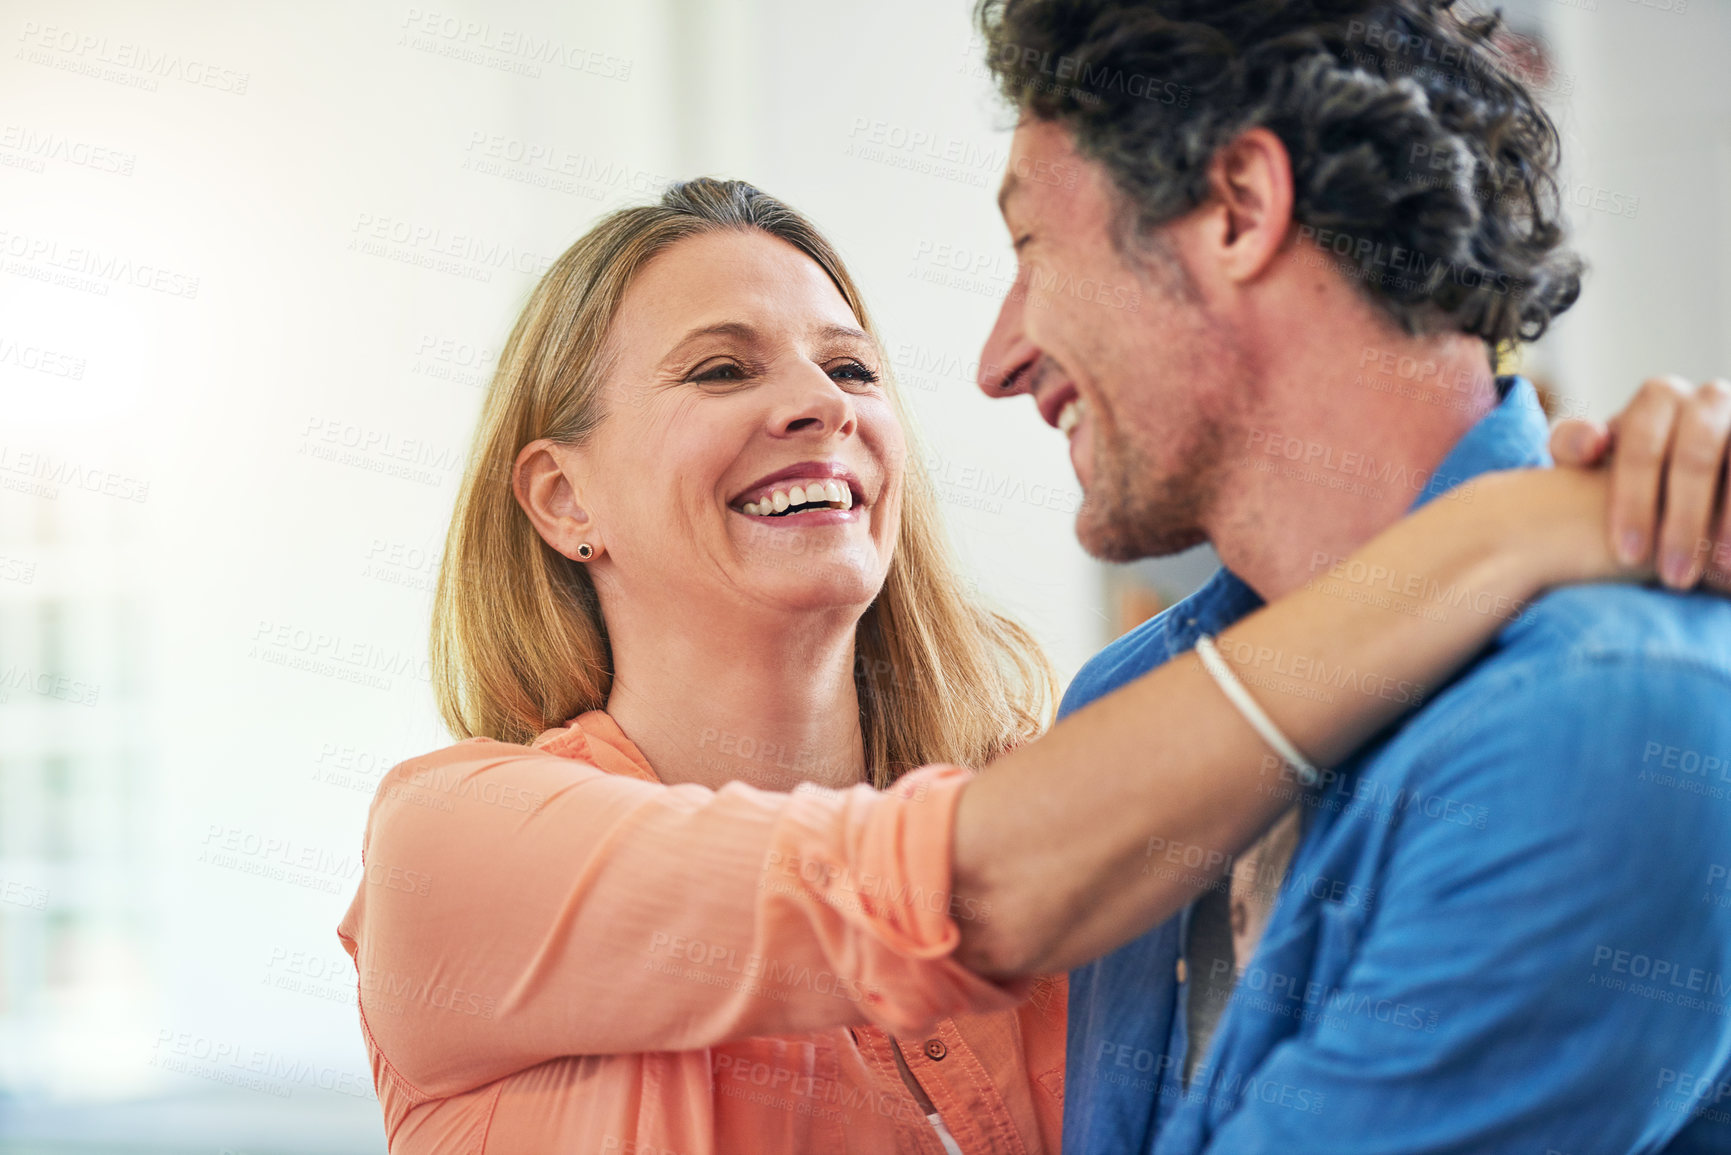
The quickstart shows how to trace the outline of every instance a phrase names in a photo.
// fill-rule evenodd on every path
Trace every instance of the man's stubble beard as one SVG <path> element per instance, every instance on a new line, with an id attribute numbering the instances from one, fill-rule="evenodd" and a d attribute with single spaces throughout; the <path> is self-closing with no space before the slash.
<path id="1" fill-rule="evenodd" d="M 1095 434 L 1093 482 L 1087 489 L 1076 529 L 1080 543 L 1091 556 L 1114 563 L 1174 555 L 1206 542 L 1219 495 L 1227 477 L 1226 446 L 1238 443 L 1236 432 L 1247 418 L 1257 390 L 1235 351 L 1231 336 L 1181 295 L 1166 302 L 1171 313 L 1188 313 L 1189 326 L 1171 337 L 1191 350 L 1191 362 L 1172 373 L 1187 384 L 1184 397 L 1160 400 L 1125 392 L 1130 404 L 1156 404 L 1165 413 L 1161 425 L 1182 430 L 1175 444 L 1162 445 L 1156 456 L 1144 446 L 1172 440 L 1154 436 L 1147 413 L 1135 433 L 1127 432 L 1113 414 L 1101 414 Z"/>
<path id="2" fill-rule="evenodd" d="M 1163 470 L 1125 438 L 1116 437 L 1109 446 L 1102 437 L 1096 446 L 1094 483 L 1087 490 L 1077 522 L 1077 537 L 1087 553 L 1100 560 L 1119 563 L 1178 554 L 1206 541 L 1208 535 L 1203 526 L 1217 486 L 1216 481 L 1227 434 L 1220 422 L 1200 417 L 1189 439 Z"/>

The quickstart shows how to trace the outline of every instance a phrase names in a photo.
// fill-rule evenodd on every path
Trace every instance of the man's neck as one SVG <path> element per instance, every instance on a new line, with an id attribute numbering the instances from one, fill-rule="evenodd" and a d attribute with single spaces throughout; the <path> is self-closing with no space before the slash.
<path id="1" fill-rule="evenodd" d="M 1206 531 L 1225 565 L 1268 601 L 1303 585 L 1317 570 L 1350 553 L 1406 513 L 1459 439 L 1497 403 L 1495 379 L 1481 342 L 1460 335 L 1425 338 L 1390 335 L 1385 324 L 1295 328 L 1284 336 L 1278 356 L 1262 358 L 1257 404 L 1244 418 L 1234 443 L 1228 446 Z"/>
<path id="2" fill-rule="evenodd" d="M 606 710 L 639 748 L 664 783 L 694 782 L 714 788 L 735 779 L 769 789 L 787 790 L 805 781 L 835 788 L 865 781 L 864 754 L 853 665 L 857 612 L 849 610 L 802 615 L 703 611 L 685 604 L 655 612 L 621 613 L 608 618 L 615 672 Z"/>

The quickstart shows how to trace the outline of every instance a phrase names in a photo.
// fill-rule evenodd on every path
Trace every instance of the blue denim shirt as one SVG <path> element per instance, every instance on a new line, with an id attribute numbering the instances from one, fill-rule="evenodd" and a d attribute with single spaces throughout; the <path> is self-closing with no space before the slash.
<path id="1" fill-rule="evenodd" d="M 1473 665 L 1429 696 L 1428 704 L 1355 755 L 1300 803 L 1304 829 L 1274 911 L 1188 1090 L 1183 1085 L 1187 984 L 1179 973 L 1189 911 L 1071 975 L 1064 1146 L 1067 1155 L 1468 1153 L 1731 1152 L 1731 603 L 1715 597 L 1602 584 L 1555 591 L 1522 611 Z M 1222 569 L 1199 592 L 1111 644 L 1080 672 L 1061 705 L 1065 715 L 1190 648 L 1200 632 L 1218 632 L 1262 604 L 1244 582 Z M 1505 379 L 1503 401 L 1464 436 L 1425 487 L 1420 503 L 1483 471 L 1546 463 L 1546 426 L 1529 383 Z M 1182 852 L 1156 848 L 1147 869 L 1184 868 Z"/>

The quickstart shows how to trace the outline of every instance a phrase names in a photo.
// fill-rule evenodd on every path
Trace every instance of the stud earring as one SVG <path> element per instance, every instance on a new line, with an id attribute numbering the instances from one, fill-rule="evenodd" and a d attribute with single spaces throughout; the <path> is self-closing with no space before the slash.
<path id="1" fill-rule="evenodd" d="M 585 561 L 589 560 L 595 555 L 594 547 L 589 543 L 585 542 L 578 545 L 576 553 L 579 559 Z"/>

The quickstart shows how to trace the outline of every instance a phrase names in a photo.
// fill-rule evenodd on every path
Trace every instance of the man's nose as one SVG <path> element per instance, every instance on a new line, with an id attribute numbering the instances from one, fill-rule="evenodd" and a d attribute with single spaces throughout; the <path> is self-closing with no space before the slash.
<path id="1" fill-rule="evenodd" d="M 982 351 L 976 381 L 981 390 L 991 397 L 1007 397 L 1027 392 L 1032 375 L 1027 371 L 1038 357 L 1040 351 L 1026 336 L 1023 326 L 1023 315 L 1026 296 L 1025 282 L 1019 276 L 1002 303 L 998 317 Z"/>

